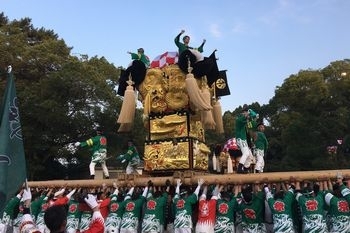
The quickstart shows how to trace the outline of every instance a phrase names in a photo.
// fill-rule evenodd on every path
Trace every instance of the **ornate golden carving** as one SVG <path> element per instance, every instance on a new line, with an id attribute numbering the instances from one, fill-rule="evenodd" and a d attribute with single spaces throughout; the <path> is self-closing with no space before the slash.
<path id="1" fill-rule="evenodd" d="M 216 87 L 219 89 L 224 89 L 227 85 L 224 79 L 220 78 L 216 80 L 215 83 Z"/>
<path id="2" fill-rule="evenodd" d="M 144 157 L 145 165 L 144 169 L 149 171 L 156 170 L 184 169 L 190 169 L 189 162 L 189 142 L 178 142 L 174 144 L 171 140 L 170 142 L 162 142 L 154 144 L 145 145 L 145 152 Z"/>
<path id="3" fill-rule="evenodd" d="M 168 78 L 168 92 L 166 95 L 166 101 L 168 105 L 169 108 L 175 110 L 183 109 L 188 107 L 189 100 L 186 89 L 185 82 L 186 77 L 182 71 L 177 67 L 179 66 L 170 66 L 166 68 L 165 67 L 165 72 Z"/>
<path id="4" fill-rule="evenodd" d="M 196 169 L 203 170 L 207 170 L 208 166 L 208 156 L 210 152 L 210 150 L 204 143 L 200 142 L 197 140 L 196 139 L 193 143 L 193 168 Z"/>
<path id="5" fill-rule="evenodd" d="M 201 141 L 205 141 L 205 132 L 202 126 L 202 125 L 201 121 L 192 121 L 191 119 L 190 124 L 190 129 L 189 136 L 195 138 L 199 139 Z"/>
<path id="6" fill-rule="evenodd" d="M 145 125 L 150 130 L 148 138 L 149 142 L 145 144 L 145 148 L 144 157 L 145 165 L 144 169 L 148 171 L 176 170 L 181 169 L 190 169 L 207 170 L 208 158 L 210 151 L 208 147 L 204 144 L 205 138 L 205 133 L 201 121 L 201 114 L 195 107 L 191 105 L 187 91 L 186 82 L 186 74 L 179 69 L 178 65 L 170 65 L 160 69 L 158 68 L 148 69 L 144 81 L 140 84 L 138 88 L 144 107 L 144 121 Z M 205 78 L 196 80 L 198 86 L 202 86 L 206 82 Z M 158 142 L 160 141 L 169 140 L 165 142 Z M 175 140 L 184 140 L 178 142 Z M 185 112 L 184 116 L 181 112 Z"/>
<path id="7" fill-rule="evenodd" d="M 160 69 L 156 68 L 148 70 L 145 78 L 143 82 L 139 85 L 138 89 L 140 93 L 142 101 L 146 99 L 146 95 L 149 94 L 151 103 L 150 110 L 152 112 L 159 113 L 167 111 L 173 111 L 188 108 L 189 100 L 185 84 L 185 74 L 181 71 L 177 65 L 171 65 Z"/>
<path id="8" fill-rule="evenodd" d="M 168 108 L 167 104 L 165 100 L 165 96 L 167 91 L 167 81 L 164 77 L 164 73 L 162 70 L 158 69 L 148 69 L 144 81 L 140 84 L 138 88 L 143 100 L 147 99 L 146 98 L 147 93 L 148 94 L 150 95 L 150 103 L 151 101 L 150 111 L 155 112 L 163 112 Z"/>
<path id="9" fill-rule="evenodd" d="M 180 137 L 184 137 L 187 136 L 188 129 L 187 126 L 187 116 L 185 115 L 171 114 L 173 115 L 165 115 L 161 118 L 155 118 L 150 120 L 150 140 L 154 140 L 166 138 Z"/>

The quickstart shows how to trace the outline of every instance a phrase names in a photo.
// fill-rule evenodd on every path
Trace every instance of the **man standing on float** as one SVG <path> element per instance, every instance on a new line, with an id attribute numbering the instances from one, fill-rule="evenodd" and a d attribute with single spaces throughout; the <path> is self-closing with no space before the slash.
<path id="1" fill-rule="evenodd" d="M 85 141 L 81 142 L 76 142 L 75 145 L 77 147 L 91 147 L 92 153 L 91 162 L 89 166 L 90 172 L 90 178 L 94 180 L 95 174 L 95 168 L 96 164 L 100 163 L 102 168 L 106 179 L 109 179 L 109 174 L 108 169 L 106 165 L 107 149 L 107 138 L 101 134 L 103 134 L 103 133 L 100 127 L 96 131 L 96 136 L 93 137 Z"/>
<path id="2" fill-rule="evenodd" d="M 247 173 L 247 172 L 244 166 L 246 162 L 250 155 L 250 150 L 247 141 L 247 129 L 246 127 L 249 116 L 249 112 L 248 107 L 247 105 L 243 105 L 242 113 L 237 116 L 235 122 L 235 133 L 237 144 L 240 149 L 242 153 L 237 169 L 237 173 L 242 173 L 240 174 Z"/>

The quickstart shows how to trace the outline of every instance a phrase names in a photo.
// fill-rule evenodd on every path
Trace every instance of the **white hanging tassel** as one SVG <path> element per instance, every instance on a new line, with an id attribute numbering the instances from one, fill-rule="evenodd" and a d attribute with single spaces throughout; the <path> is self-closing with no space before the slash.
<path id="1" fill-rule="evenodd" d="M 193 68 L 191 66 L 190 68 L 190 63 L 188 60 L 188 73 L 186 76 L 185 83 L 187 91 L 187 93 L 190 99 L 190 103 L 191 101 L 195 106 L 197 108 L 200 110 L 211 110 L 212 108 L 211 104 L 206 103 L 201 94 L 200 95 L 201 91 L 193 74 L 191 73 Z"/>
<path id="2" fill-rule="evenodd" d="M 215 129 L 215 126 L 216 124 L 213 117 L 212 110 L 202 110 L 201 113 L 201 120 L 202 124 L 204 127 L 204 129 Z M 206 87 L 205 86 L 201 93 L 202 98 L 204 99 L 207 104 L 211 106 L 211 95 L 209 89 Z"/>
<path id="3" fill-rule="evenodd" d="M 198 86 L 197 82 L 194 77 L 193 74 L 187 74 L 186 77 L 185 81 L 187 92 L 187 93 L 189 96 L 191 102 L 200 110 L 211 110 L 212 108 L 212 106 L 207 104 L 201 95 L 201 91 Z"/>
<path id="4" fill-rule="evenodd" d="M 233 169 L 232 160 L 230 156 L 228 156 L 227 163 L 227 173 L 233 173 Z"/>
<path id="5" fill-rule="evenodd" d="M 125 123 L 130 124 L 134 122 L 134 118 L 136 109 L 136 101 L 135 92 L 133 86 L 132 87 L 133 81 L 131 80 L 131 76 L 129 76 L 129 80 L 127 81 L 128 85 L 124 94 L 124 97 L 122 105 L 119 116 L 117 122 L 118 123 Z"/>
<path id="6" fill-rule="evenodd" d="M 219 160 L 217 162 L 217 170 L 216 170 L 219 174 L 221 171 L 221 164 Z"/>
<path id="7" fill-rule="evenodd" d="M 122 133 L 121 132 L 125 133 L 126 132 L 130 132 L 132 130 L 133 124 L 134 123 L 121 123 L 117 132 L 118 132 Z"/>
<path id="8" fill-rule="evenodd" d="M 135 115 L 136 107 L 136 97 L 135 93 L 136 93 L 132 85 L 135 83 L 132 80 L 131 75 L 129 75 L 129 80 L 127 81 L 128 85 L 126 89 L 124 94 L 124 98 L 120 112 L 119 116 L 116 123 L 120 123 L 120 128 L 119 126 L 118 132 L 130 132 L 132 129 L 133 124 Z"/>
<path id="9" fill-rule="evenodd" d="M 213 166 L 213 170 L 216 171 L 217 169 L 217 161 L 215 153 L 214 152 L 212 159 Z"/>
<path id="10" fill-rule="evenodd" d="M 222 110 L 221 105 L 219 99 L 215 100 L 213 107 L 213 110 L 212 110 L 215 123 L 216 123 L 216 132 L 221 134 L 224 133 L 223 123 L 222 114 Z"/>

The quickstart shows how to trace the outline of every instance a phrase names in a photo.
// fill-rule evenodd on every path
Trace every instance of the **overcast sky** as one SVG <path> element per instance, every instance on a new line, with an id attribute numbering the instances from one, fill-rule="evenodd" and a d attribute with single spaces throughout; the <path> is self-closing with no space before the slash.
<path id="1" fill-rule="evenodd" d="M 204 55 L 208 57 L 213 50 L 217 49 L 219 70 L 227 70 L 228 79 L 231 95 L 222 97 L 221 102 L 224 111 L 232 110 L 245 103 L 258 102 L 262 105 L 267 104 L 274 95 L 275 88 L 282 85 L 285 79 L 301 70 L 323 68 L 333 61 L 349 58 L 350 44 L 350 1 L 346 0 L 207 0 L 186 0 L 168 1 L 152 0 L 148 1 L 112 0 L 91 1 L 85 0 L 0 0 L 0 10 L 11 20 L 27 17 L 31 18 L 34 27 L 52 30 L 73 49 L 72 54 L 86 54 L 92 56 L 104 57 L 116 66 L 127 67 L 130 61 L 127 51 L 133 51 L 142 46 L 151 60 L 166 51 L 177 51 L 173 39 L 183 28 L 191 38 L 191 45 L 197 47 L 205 39 Z"/>

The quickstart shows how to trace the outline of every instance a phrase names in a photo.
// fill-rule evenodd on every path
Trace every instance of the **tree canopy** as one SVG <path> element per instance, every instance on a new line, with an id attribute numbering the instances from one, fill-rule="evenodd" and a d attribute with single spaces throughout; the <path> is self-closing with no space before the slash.
<path id="1" fill-rule="evenodd" d="M 72 56 L 70 48 L 53 31 L 42 28 L 38 29 L 34 28 L 29 18 L 18 20 L 10 21 L 1 13 L 0 18 L 0 63 L 2 68 L 12 65 L 16 82 L 17 94 L 19 101 L 22 129 L 29 179 L 34 180 L 46 179 L 54 174 L 65 174 L 69 170 L 76 173 L 82 172 L 87 169 L 86 163 L 90 163 L 90 154 L 85 151 L 73 151 L 69 144 L 87 139 L 94 133 L 95 126 L 100 126 L 105 129 L 105 134 L 108 136 L 111 154 L 121 153 L 128 137 L 133 137 L 132 133 L 128 135 L 116 135 L 117 128 L 116 121 L 122 103 L 122 99 L 116 95 L 116 88 L 120 72 L 120 67 L 116 67 L 103 57 Z M 1 90 L 5 87 L 4 71 L 2 69 Z M 67 165 L 72 165 L 75 169 L 67 169 Z M 62 162 L 62 158 L 66 158 L 67 162 Z M 61 172 L 53 171 L 62 168 Z"/>

